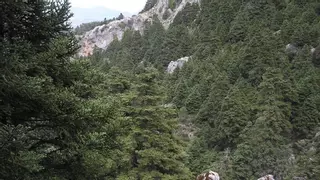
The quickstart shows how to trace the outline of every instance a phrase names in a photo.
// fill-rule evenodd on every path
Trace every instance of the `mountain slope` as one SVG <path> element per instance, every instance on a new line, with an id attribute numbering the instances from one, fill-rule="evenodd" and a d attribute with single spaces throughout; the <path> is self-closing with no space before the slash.
<path id="1" fill-rule="evenodd" d="M 319 166 L 305 164 L 315 164 L 320 161 L 316 156 L 320 152 L 315 148 L 319 144 L 317 140 L 320 124 L 320 75 L 318 54 L 320 41 L 320 3 L 316 0 L 303 1 L 235 0 L 222 1 L 218 0 L 202 0 L 199 6 L 186 5 L 175 17 L 170 26 L 166 26 L 161 18 L 155 19 L 152 25 L 148 26 L 142 35 L 133 31 L 126 31 L 121 40 L 115 40 L 108 47 L 106 51 L 93 54 L 94 62 L 105 70 L 114 67 L 119 68 L 126 72 L 134 74 L 143 66 L 152 66 L 158 68 L 163 74 L 163 78 L 159 80 L 167 91 L 167 101 L 163 102 L 179 109 L 181 128 L 190 132 L 188 158 L 186 163 L 195 175 L 206 169 L 211 169 L 218 172 L 225 179 L 255 179 L 271 173 L 278 179 L 317 179 L 319 175 Z M 171 74 L 165 74 L 165 68 L 171 61 L 191 56 L 190 60 L 180 69 Z M 196 130 L 195 137 L 191 136 Z"/>
<path id="2" fill-rule="evenodd" d="M 254 180 L 260 177 L 274 177 L 278 180 L 318 180 L 320 175 L 320 0 L 203 0 L 199 3 L 188 3 L 175 16 L 168 27 L 164 21 L 171 15 L 148 17 L 153 23 L 147 23 L 141 32 L 121 24 L 119 32 L 124 31 L 121 40 L 115 37 L 105 50 L 95 50 L 91 56 L 71 59 L 78 47 L 68 22 L 70 14 L 68 1 L 55 1 L 39 0 L 35 1 L 0 1 L 0 64 L 0 179 L 71 179 L 163 180 L 192 180 L 201 172 L 211 170 L 219 173 L 222 180 Z M 157 11 L 155 0 L 150 0 L 141 14 Z M 172 11 L 181 5 L 182 0 L 170 0 L 165 2 Z M 101 37 L 101 45 L 105 39 Z M 169 63 L 169 71 L 165 71 Z"/>
<path id="3" fill-rule="evenodd" d="M 81 48 L 79 52 L 79 56 L 87 56 L 93 53 L 94 48 L 106 49 L 111 42 L 116 38 L 121 40 L 124 33 L 127 29 L 135 30 L 142 33 L 146 26 L 151 23 L 154 16 L 158 18 L 165 28 L 167 29 L 174 19 L 179 12 L 184 9 L 187 3 L 198 3 L 198 0 L 183 0 L 179 3 L 176 3 L 173 7 L 173 5 L 169 3 L 173 0 L 158 0 L 155 4 L 146 11 L 144 11 L 137 15 L 131 17 L 127 17 L 122 20 L 117 20 L 101 26 L 97 27 L 91 31 L 87 32 L 84 36 L 80 37 L 82 42 L 80 42 Z"/>

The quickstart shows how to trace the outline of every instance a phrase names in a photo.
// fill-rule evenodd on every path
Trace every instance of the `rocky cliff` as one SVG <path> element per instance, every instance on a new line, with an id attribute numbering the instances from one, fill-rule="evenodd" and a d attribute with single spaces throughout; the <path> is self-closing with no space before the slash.
<path id="1" fill-rule="evenodd" d="M 200 0 L 181 0 L 177 1 L 171 0 L 157 0 L 155 4 L 152 7 L 145 11 L 143 11 L 137 15 L 133 15 L 132 17 L 127 17 L 121 20 L 117 20 L 101 26 L 96 27 L 92 30 L 79 37 L 81 47 L 78 54 L 80 56 L 87 56 L 93 53 L 94 48 L 107 49 L 108 46 L 115 38 L 122 39 L 123 33 L 128 29 L 133 29 L 141 32 L 142 34 L 144 29 L 148 23 L 152 23 L 152 18 L 156 15 L 166 29 L 173 21 L 177 14 L 184 8 L 187 3 L 199 3 Z"/>

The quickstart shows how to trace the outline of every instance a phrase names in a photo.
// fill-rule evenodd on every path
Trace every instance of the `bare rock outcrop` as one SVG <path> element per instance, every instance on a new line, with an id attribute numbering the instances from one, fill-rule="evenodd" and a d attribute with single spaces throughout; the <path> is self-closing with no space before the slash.
<path id="1" fill-rule="evenodd" d="M 209 172 L 205 172 L 197 176 L 196 180 L 220 180 L 219 174 L 213 171 L 207 171 Z"/>
<path id="2" fill-rule="evenodd" d="M 177 14 L 182 10 L 183 10 L 187 3 L 199 3 L 200 0 L 183 0 L 175 7 L 172 10 L 169 3 L 170 0 L 157 0 L 157 2 L 152 8 L 131 17 L 125 17 L 124 19 L 113 21 L 107 24 L 95 27 L 93 30 L 89 31 L 82 36 L 80 42 L 81 47 L 78 53 L 79 56 L 87 56 L 92 54 L 94 49 L 97 48 L 103 49 L 107 49 L 108 45 L 116 38 L 121 40 L 124 33 L 127 29 L 130 29 L 138 31 L 142 33 L 148 23 L 152 23 L 152 19 L 156 15 L 165 28 L 168 28 L 173 21 Z"/>
<path id="3" fill-rule="evenodd" d="M 259 180 L 275 180 L 273 175 L 267 175 L 265 176 L 258 179 Z"/>
<path id="4" fill-rule="evenodd" d="M 172 74 L 177 68 L 181 68 L 183 67 L 185 63 L 189 61 L 190 57 L 185 57 L 181 58 L 175 61 L 171 61 L 168 66 L 167 69 L 167 73 Z"/>

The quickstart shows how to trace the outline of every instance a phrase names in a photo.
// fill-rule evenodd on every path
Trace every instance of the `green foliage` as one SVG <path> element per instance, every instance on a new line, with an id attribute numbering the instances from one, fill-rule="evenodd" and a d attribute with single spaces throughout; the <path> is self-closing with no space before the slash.
<path id="1" fill-rule="evenodd" d="M 146 12 L 147 11 L 151 9 L 156 5 L 157 1 L 158 0 L 147 0 L 147 1 L 144 8 L 143 9 L 140 13 Z"/>
<path id="2" fill-rule="evenodd" d="M 200 5 L 201 10 L 193 23 L 184 25 L 195 29 L 191 37 L 196 40 L 191 43 L 193 58 L 182 70 L 173 74 L 165 81 L 175 87 L 168 87 L 169 102 L 174 102 L 178 107 L 186 108 L 190 114 L 194 116 L 193 122 L 199 129 L 197 137 L 191 145 L 189 152 L 190 157 L 188 165 L 195 174 L 207 169 L 217 170 L 226 179 L 255 179 L 269 173 L 273 174 L 278 178 L 292 178 L 294 169 L 306 170 L 296 176 L 311 178 L 306 174 L 312 171 L 300 163 L 290 161 L 293 155 L 302 158 L 301 149 L 291 145 L 301 140 L 308 138 L 306 145 L 311 143 L 312 134 L 319 126 L 319 114 L 318 98 L 319 90 L 317 81 L 319 70 L 315 63 L 315 55 L 311 56 L 310 51 L 311 47 L 317 47 L 319 30 L 315 27 L 319 26 L 319 18 L 314 9 L 316 3 L 311 2 L 307 3 L 292 1 L 286 3 L 278 1 L 211 1 L 203 0 Z M 294 44 L 298 49 L 298 53 L 291 58 L 284 54 L 285 46 L 289 43 Z M 181 22 L 179 14 L 168 30 L 178 28 Z"/>
<path id="3" fill-rule="evenodd" d="M 305 139 L 297 142 L 296 145 L 299 150 L 300 150 L 301 154 L 298 159 L 296 165 L 297 163 L 297 165 L 294 170 L 296 171 L 294 175 L 296 176 L 303 177 L 310 179 L 313 179 L 319 177 L 320 170 L 319 163 L 319 129 L 317 129 L 311 134 L 309 139 Z M 305 168 L 300 168 L 300 167 L 304 167 Z"/>
<path id="4" fill-rule="evenodd" d="M 175 7 L 175 0 L 169 0 L 169 8 L 173 10 Z"/>
<path id="5" fill-rule="evenodd" d="M 168 29 L 164 28 L 158 18 L 154 17 L 152 24 L 148 24 L 143 34 L 132 30 L 126 30 L 121 40 L 115 39 L 104 52 L 97 49 L 89 58 L 69 60 L 78 48 L 67 21 L 71 17 L 69 1 L 42 1 L 24 2 L 16 1 L 0 2 L 0 103 L 0 179 L 173 179 L 191 179 L 204 170 L 216 170 L 223 179 L 255 179 L 266 174 L 274 174 L 277 179 L 291 179 L 298 176 L 316 180 L 320 175 L 319 170 L 320 76 L 318 59 L 320 26 L 319 5 L 317 1 L 304 1 L 202 0 L 200 4 L 187 4 L 184 10 L 180 11 Z M 186 56 L 192 56 L 182 69 L 178 69 L 172 74 L 164 74 L 164 70 L 170 62 Z M 293 44 L 297 49 L 295 54 L 285 55 L 286 44 Z M 77 30 L 79 34 L 103 22 L 84 25 Z M 187 125 L 193 128 L 190 137 L 180 130 Z M 169 0 L 170 9 L 175 9 L 182 1 Z M 153 7 L 157 1 L 149 0 L 143 12 Z M 310 54 L 311 47 L 316 47 L 315 52 Z M 179 115 L 174 107 L 181 110 Z"/>
<path id="6" fill-rule="evenodd" d="M 112 43 L 106 53 L 112 66 L 118 66 L 119 74 L 123 70 L 138 76 L 132 79 L 127 76 L 116 80 L 113 92 L 124 93 L 128 108 L 123 110 L 130 119 L 133 127 L 129 136 L 130 142 L 129 150 L 132 164 L 118 177 L 124 180 L 139 174 L 141 178 L 162 177 L 167 180 L 175 177 L 163 175 L 163 164 L 156 166 L 161 160 L 156 156 L 168 157 L 152 145 L 157 146 L 155 139 L 162 143 L 170 141 L 143 130 L 147 127 L 163 127 L 157 120 L 161 116 L 154 109 L 161 104 L 170 103 L 184 110 L 183 118 L 188 119 L 179 124 L 190 123 L 198 129 L 194 138 L 186 139 L 189 145 L 185 162 L 195 176 L 206 169 L 215 170 L 225 179 L 255 179 L 266 174 L 274 174 L 276 178 L 289 179 L 295 176 L 313 178 L 317 171 L 316 160 L 310 163 L 308 159 L 318 152 L 309 150 L 316 144 L 314 133 L 319 127 L 319 69 L 317 65 L 318 47 L 313 55 L 309 54 L 311 47 L 317 47 L 319 42 L 319 17 L 317 13 L 317 2 L 287 1 L 235 1 L 202 0 L 200 4 L 187 4 L 184 10 L 180 11 L 169 28 L 165 30 L 158 19 L 154 18 L 153 24 L 149 25 L 142 36 L 129 31 L 125 33 L 121 42 L 117 40 Z M 172 61 L 189 55 L 193 58 L 181 69 L 172 74 L 152 79 L 154 73 L 144 72 L 142 66 L 151 65 L 162 71 Z M 285 46 L 289 43 L 297 47 L 297 53 L 289 57 L 285 53 Z M 161 87 L 166 90 L 166 100 L 161 94 L 145 96 Z M 174 9 L 179 1 L 169 1 L 170 8 Z M 166 166 L 168 172 L 173 170 L 172 166 Z M 151 81 L 157 85 L 150 86 Z M 147 77 L 148 81 L 140 80 Z M 306 167 L 307 163 L 314 164 Z M 154 164 L 153 168 L 147 165 Z M 144 123 L 137 124 L 140 120 Z M 150 173 L 145 173 L 148 168 Z"/>
<path id="7" fill-rule="evenodd" d="M 136 173 L 135 177 L 138 179 L 149 179 L 153 178 L 168 179 L 186 179 L 190 178 L 190 173 L 187 168 L 183 165 L 183 160 L 186 155 L 183 149 L 183 145 L 176 136 L 172 133 L 177 126 L 176 114 L 173 109 L 164 107 L 161 103 L 163 98 L 164 97 L 157 80 L 158 74 L 155 69 L 147 68 L 148 69 L 143 69 L 137 74 L 138 82 L 135 88 L 137 94 L 132 100 L 132 106 L 129 113 L 132 117 L 133 123 L 131 135 L 134 142 L 134 148 L 132 154 L 132 172 Z"/>
<path id="8" fill-rule="evenodd" d="M 169 10 L 166 10 L 163 15 L 162 18 L 163 20 L 167 20 L 170 16 L 171 15 Z"/>
<path id="9" fill-rule="evenodd" d="M 212 150 L 208 150 L 207 144 L 205 143 L 205 139 L 196 138 L 192 141 L 192 145 L 189 150 L 188 164 L 187 164 L 194 173 L 194 176 L 196 176 L 205 170 L 209 169 L 208 170 L 213 168 L 213 162 L 216 162 L 218 159 L 218 154 L 217 152 Z"/>
<path id="10" fill-rule="evenodd" d="M 188 3 L 187 3 L 184 9 L 177 14 L 171 26 L 182 24 L 185 26 L 190 26 L 196 18 L 200 10 L 199 7 L 199 5 L 195 3 L 194 4 Z"/>
<path id="11" fill-rule="evenodd" d="M 13 1 L 4 4 L 8 9 L 15 8 L 21 11 L 12 11 L 13 17 L 1 15 L 1 21 L 6 23 L 8 27 L 2 27 L 0 42 L 2 48 L 0 52 L 1 60 L 1 76 L 0 115 L 1 149 L 0 156 L 1 162 L 0 179 L 84 179 L 106 175 L 101 169 L 95 169 L 96 164 L 105 164 L 105 167 L 109 167 L 108 163 L 111 159 L 106 159 L 94 164 L 93 157 L 99 156 L 96 149 L 91 150 L 88 146 L 90 135 L 103 130 L 105 136 L 110 137 L 109 141 L 103 140 L 111 146 L 110 139 L 118 135 L 122 121 L 119 113 L 116 109 L 116 101 L 106 97 L 104 85 L 105 76 L 92 69 L 87 62 L 75 60 L 71 62 L 70 57 L 77 49 L 76 42 L 70 32 L 68 36 L 63 31 L 69 31 L 70 27 L 67 22 L 71 16 L 69 12 L 69 1 L 31 1 L 24 3 Z M 18 31 L 11 35 L 6 28 L 14 28 L 20 25 L 25 25 L 24 31 Z M 34 18 L 38 21 L 30 21 L 28 25 L 23 19 L 9 19 L 21 15 L 31 19 Z M 118 121 L 111 121 L 112 117 Z M 112 154 L 114 149 L 109 148 Z"/>

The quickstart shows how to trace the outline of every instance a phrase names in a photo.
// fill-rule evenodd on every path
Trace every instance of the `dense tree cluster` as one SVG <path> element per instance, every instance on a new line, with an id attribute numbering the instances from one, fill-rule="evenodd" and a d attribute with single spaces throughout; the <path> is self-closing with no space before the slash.
<path id="1" fill-rule="evenodd" d="M 68 22 L 71 15 L 68 0 L 29 0 L 28 3 L 17 1 L 0 1 L 0 148 L 0 179 L 90 179 L 185 180 L 192 179 L 205 170 L 216 170 L 223 179 L 256 179 L 267 174 L 272 174 L 278 179 L 291 179 L 295 178 L 316 179 L 320 176 L 320 134 L 320 71 L 317 57 L 320 33 L 319 1 L 315 0 L 302 1 L 252 0 L 202 0 L 200 4 L 189 4 L 179 13 L 168 29 L 164 29 L 159 19 L 155 17 L 152 24 L 148 24 L 143 34 L 128 29 L 121 40 L 115 38 L 106 51 L 96 50 L 91 57 L 69 60 L 78 48 Z M 172 74 L 166 74 L 165 69 L 170 62 L 186 56 L 192 56 L 182 69 L 177 70 Z M 152 8 L 157 1 L 148 1 L 145 9 Z M 296 49 L 293 54 L 285 50 L 288 44 Z M 167 1 L 171 3 L 179 3 L 182 1 Z"/>
<path id="2" fill-rule="evenodd" d="M 70 28 L 69 19 L 72 15 L 69 10 L 71 6 L 67 0 L 52 1 L 42 0 L 26 1 L 0 1 L 1 14 L 0 41 L 1 72 L 0 85 L 0 179 L 134 179 L 190 179 L 191 173 L 184 163 L 186 155 L 185 150 L 185 144 L 176 137 L 174 130 L 177 125 L 177 112 L 172 108 L 162 106 L 165 98 L 164 91 L 159 84 L 160 75 L 156 69 L 140 66 L 134 76 L 119 68 L 100 64 L 92 58 L 79 60 L 70 58 L 76 51 L 78 47 Z M 132 38 L 141 38 L 140 34 L 128 32 L 127 47 L 133 42 Z M 130 49 L 129 53 L 133 53 L 136 49 Z M 136 56 L 136 60 L 142 57 Z"/>
<path id="3" fill-rule="evenodd" d="M 195 29 L 193 34 L 195 41 L 193 59 L 185 68 L 168 78 L 168 84 L 175 85 L 169 89 L 170 101 L 174 102 L 178 107 L 185 107 L 199 129 L 196 137 L 193 141 L 189 152 L 190 157 L 189 162 L 191 170 L 198 173 L 209 168 L 214 169 L 227 179 L 253 179 L 268 173 L 274 174 L 278 179 L 286 179 L 296 177 L 304 177 L 308 179 L 316 179 L 316 175 L 319 170 L 317 166 L 304 166 L 307 164 L 318 163 L 316 152 L 312 150 L 317 142 L 312 140 L 319 131 L 320 122 L 319 117 L 320 110 L 319 103 L 319 85 L 320 71 L 309 50 L 319 44 L 319 32 L 320 18 L 316 10 L 319 5 L 319 1 L 232 1 L 202 0 L 200 13 L 191 27 Z M 298 49 L 294 56 L 288 56 L 285 52 L 286 44 L 292 44 Z M 307 160 L 305 154 L 309 154 L 312 158 Z"/>
<path id="4" fill-rule="evenodd" d="M 156 5 L 157 1 L 158 0 L 147 0 L 147 1 L 144 8 L 143 9 L 140 13 L 142 13 L 148 11 L 154 7 Z"/>
<path id="5" fill-rule="evenodd" d="M 320 109 L 319 102 L 319 83 L 320 73 L 316 58 L 317 48 L 313 56 L 310 50 L 319 44 L 319 32 L 320 18 L 317 13 L 318 1 L 242 1 L 230 0 L 226 1 L 202 0 L 200 4 L 188 4 L 185 9 L 178 14 L 168 30 L 163 29 L 160 22 L 156 19 L 152 25 L 147 28 L 143 36 L 134 35 L 136 32 L 128 31 L 122 41 L 115 41 L 109 48 L 102 57 L 108 57 L 110 66 L 117 66 L 133 72 L 141 63 L 151 65 L 163 71 L 170 61 L 186 56 L 192 55 L 192 60 L 180 70 L 171 75 L 163 75 L 163 86 L 167 92 L 167 98 L 166 103 L 172 103 L 184 112 L 183 119 L 191 120 L 198 130 L 195 138 L 191 140 L 188 152 L 189 157 L 187 164 L 195 175 L 206 169 L 213 169 L 219 172 L 225 179 L 253 179 L 269 173 L 280 179 L 286 179 L 296 177 L 315 178 L 319 170 L 316 165 L 304 166 L 308 164 L 319 163 L 314 149 L 317 143 L 316 139 L 320 124 L 319 117 Z M 295 48 L 294 54 L 289 54 L 285 51 L 287 43 Z"/>

